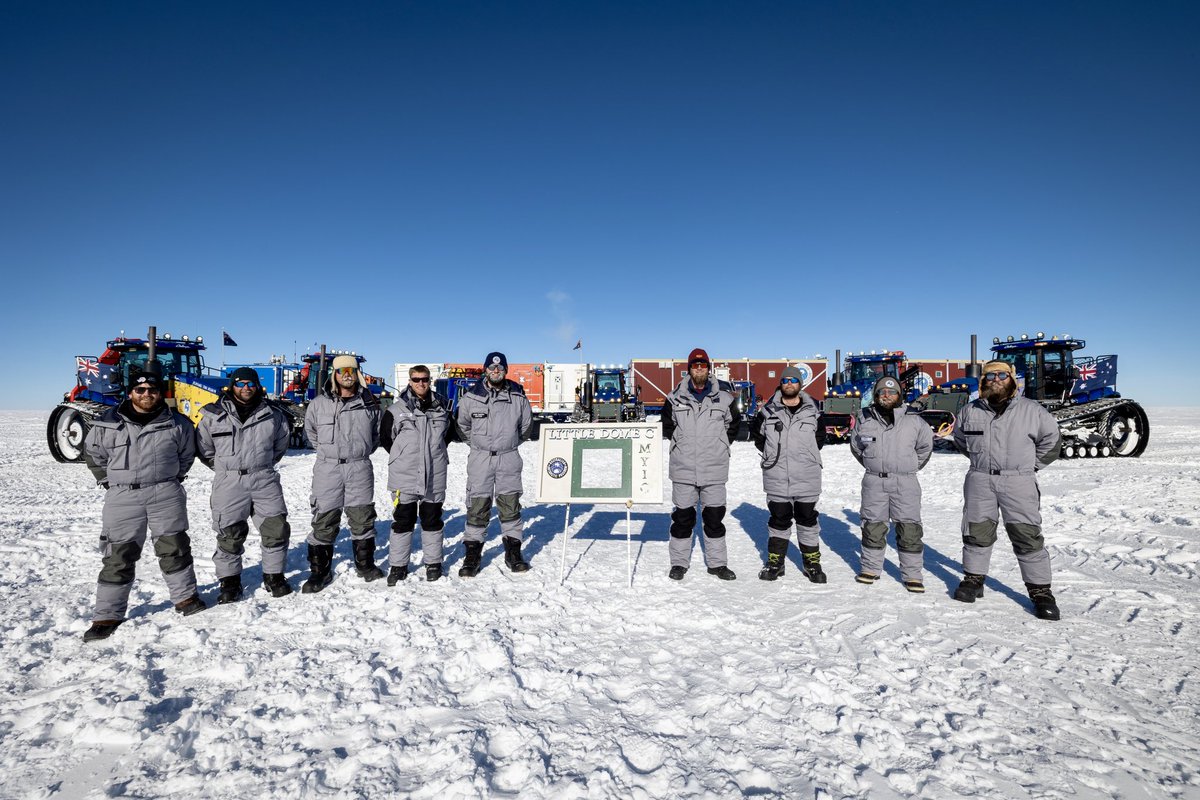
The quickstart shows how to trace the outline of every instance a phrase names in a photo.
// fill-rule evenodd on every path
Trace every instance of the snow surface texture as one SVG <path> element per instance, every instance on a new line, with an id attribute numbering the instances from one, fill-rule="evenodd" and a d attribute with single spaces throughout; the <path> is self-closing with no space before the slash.
<path id="1" fill-rule="evenodd" d="M 0 608 L 0 797 L 724 797 L 754 795 L 825 798 L 874 797 L 1199 798 L 1200 794 L 1200 602 L 1197 591 L 1200 510 L 1200 409 L 1154 411 L 1151 449 L 1140 459 L 1060 461 L 1042 473 L 1043 509 L 1063 621 L 1035 620 L 1011 553 L 1002 537 L 984 599 L 969 606 L 949 599 L 959 577 L 962 456 L 938 452 L 924 472 L 927 594 L 910 596 L 900 585 L 892 548 L 885 578 L 873 586 L 856 585 L 859 468 L 846 446 L 826 448 L 821 520 L 828 585 L 816 586 L 801 578 L 793 546 L 787 576 L 774 584 L 757 580 L 767 536 L 757 452 L 748 442 L 734 445 L 728 537 L 732 584 L 706 575 L 698 548 L 685 581 L 668 581 L 668 506 L 635 509 L 634 587 L 627 589 L 623 507 L 573 507 L 566 585 L 558 585 L 564 506 L 525 509 L 529 574 L 505 570 L 494 520 L 479 578 L 459 579 L 466 449 L 452 446 L 447 530 L 449 579 L 426 584 L 422 569 L 394 589 L 353 576 L 345 531 L 338 540 L 335 581 L 323 594 L 271 599 L 262 590 L 255 533 L 246 552 L 249 599 L 186 618 L 174 614 L 150 547 L 142 556 L 128 620 L 108 642 L 84 645 L 93 597 L 102 495 L 83 466 L 54 464 L 44 443 L 45 413 L 0 413 L 0 575 L 4 592 Z M 293 582 L 307 575 L 304 544 L 312 453 L 295 450 L 281 466 L 294 528 L 288 567 Z M 208 503 L 212 474 L 198 462 L 187 485 L 198 574 L 207 600 L 215 599 Z M 384 453 L 376 453 L 377 505 L 385 516 Z M 525 445 L 527 497 L 533 498 L 535 443 Z M 389 521 L 377 525 L 382 561 Z"/>

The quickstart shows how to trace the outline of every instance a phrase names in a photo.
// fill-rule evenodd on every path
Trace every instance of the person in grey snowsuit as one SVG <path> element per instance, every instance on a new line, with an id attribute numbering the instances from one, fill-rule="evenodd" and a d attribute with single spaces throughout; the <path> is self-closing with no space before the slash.
<path id="1" fill-rule="evenodd" d="M 457 437 L 448 399 L 431 388 L 431 375 L 428 367 L 419 364 L 409 369 L 409 385 L 382 415 L 380 434 L 381 446 L 389 452 L 388 488 L 392 493 L 394 509 L 389 551 L 388 585 L 392 586 L 407 577 L 414 530 L 419 517 L 422 531 L 421 540 L 427 582 L 442 578 L 443 546 L 443 506 L 446 490 L 448 459 L 447 445 Z"/>
<path id="2" fill-rule="evenodd" d="M 368 583 L 384 576 L 374 562 L 376 510 L 374 504 L 374 473 L 370 455 L 379 447 L 380 403 L 367 387 L 355 356 L 339 355 L 333 360 L 328 390 L 321 393 L 309 404 L 305 414 L 305 432 L 316 453 L 310 500 L 313 515 L 312 530 L 307 540 L 311 576 L 302 586 L 302 593 L 318 593 L 332 581 L 333 545 L 339 531 L 344 511 L 349 523 L 356 573 Z"/>
<path id="3" fill-rule="evenodd" d="M 669 477 L 672 482 L 672 504 L 669 549 L 670 562 L 669 579 L 682 580 L 690 565 L 697 504 L 702 506 L 701 516 L 704 539 L 704 555 L 708 573 L 724 580 L 736 580 L 736 575 L 727 565 L 726 529 L 723 520 L 726 512 L 730 449 L 742 421 L 732 384 L 710 377 L 710 360 L 705 350 L 696 347 L 688 356 L 688 374 L 665 399 L 661 419 L 664 440 L 669 441 Z"/>
<path id="4" fill-rule="evenodd" d="M 506 378 L 508 364 L 504 353 L 491 352 L 484 361 L 485 374 L 460 396 L 456 419 L 463 438 L 470 446 L 467 464 L 467 522 L 464 537 L 464 560 L 458 574 L 462 577 L 477 576 L 494 496 L 498 511 L 506 564 L 513 572 L 526 572 L 530 567 L 521 554 L 523 527 L 521 522 L 522 462 L 517 447 L 530 436 L 532 421 L 531 407 L 520 384 Z"/>
<path id="5" fill-rule="evenodd" d="M 196 444 L 200 460 L 214 472 L 210 503 L 217 540 L 213 561 L 220 588 L 218 604 L 236 602 L 242 595 L 241 573 L 245 541 L 249 533 L 248 519 L 252 518 L 261 535 L 263 585 L 275 597 L 286 596 L 294 591 L 284 577 L 285 562 L 290 536 L 290 527 L 279 474 L 275 467 L 286 453 L 291 433 L 291 421 L 282 410 L 267 400 L 257 372 L 247 366 L 232 372 L 224 397 L 203 407 L 196 431 Z"/>
<path id="6" fill-rule="evenodd" d="M 137 563 L 149 532 L 174 608 L 185 616 L 207 608 L 198 595 L 189 537 L 185 490 L 181 484 L 195 460 L 194 430 L 190 421 L 164 403 L 161 375 L 153 371 L 137 371 L 130 375 L 129 397 L 117 407 L 109 410 L 93 422 L 85 443 L 85 460 L 97 483 L 105 489 L 100 547 L 103 558 L 97 584 L 93 623 L 84 635 L 85 642 L 106 638 L 124 621 Z"/>
<path id="7" fill-rule="evenodd" d="M 909 592 L 923 593 L 923 527 L 921 521 L 921 486 L 916 473 L 929 462 L 933 448 L 932 430 L 919 414 L 903 404 L 900 385 L 895 377 L 886 376 L 876 381 L 873 390 L 873 404 L 858 414 L 850 442 L 852 454 L 866 470 L 862 479 L 860 517 L 862 528 L 861 569 L 855 580 L 866 585 L 878 581 L 883 569 L 889 521 L 895 521 L 896 541 L 902 582 Z"/>
<path id="8" fill-rule="evenodd" d="M 984 365 L 979 398 L 962 408 L 957 416 L 953 437 L 956 447 L 971 460 L 964 484 L 964 509 L 962 526 L 964 578 L 954 593 L 954 599 L 970 603 L 981 597 L 1001 514 L 1037 617 L 1054 621 L 1061 617 L 1051 589 L 1051 566 L 1041 530 L 1040 494 L 1035 473 L 1058 458 L 1062 439 L 1056 421 L 1040 404 L 1017 394 L 1016 376 L 1012 365 L 1004 361 L 991 361 Z"/>
<path id="9" fill-rule="evenodd" d="M 820 524 L 816 507 L 822 488 L 822 460 L 819 452 L 824 443 L 823 433 L 818 424 L 818 410 L 815 402 L 803 389 L 803 376 L 798 368 L 790 366 L 782 371 L 778 388 L 756 415 L 751 425 L 751 437 L 760 453 L 763 482 L 769 512 L 767 560 L 759 575 L 762 580 L 773 581 L 784 575 L 792 528 L 794 520 L 803 573 L 812 583 L 825 583 L 827 578 L 821 567 Z"/>

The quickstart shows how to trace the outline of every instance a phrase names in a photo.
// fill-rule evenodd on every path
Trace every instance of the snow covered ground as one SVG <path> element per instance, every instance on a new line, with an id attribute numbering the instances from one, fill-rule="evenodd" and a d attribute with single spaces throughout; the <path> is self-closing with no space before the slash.
<path id="1" fill-rule="evenodd" d="M 808 584 L 793 563 L 780 583 L 758 581 L 767 521 L 755 450 L 745 442 L 734 446 L 728 538 L 735 583 L 705 575 L 699 550 L 683 583 L 667 580 L 667 506 L 635 509 L 634 586 L 627 589 L 623 508 L 573 508 L 567 580 L 558 585 L 563 506 L 526 508 L 528 573 L 514 576 L 504 568 L 495 522 L 478 579 L 460 579 L 465 447 L 453 445 L 448 523 L 450 579 L 366 584 L 352 575 L 343 532 L 334 584 L 318 596 L 265 597 L 253 537 L 248 552 L 250 599 L 184 619 L 173 613 L 152 553 L 143 554 L 129 620 L 107 643 L 83 644 L 93 596 L 102 495 L 83 466 L 54 464 L 44 443 L 45 412 L 0 412 L 0 797 L 689 797 L 767 795 L 825 798 L 872 797 L 1200 798 L 1200 580 L 1200 409 L 1155 409 L 1150 449 L 1140 460 L 1062 460 L 1042 474 L 1043 510 L 1063 620 L 1056 624 L 1034 619 L 1010 550 L 998 546 L 986 597 L 969 606 L 948 597 L 959 577 L 962 457 L 938 452 L 924 473 L 927 594 L 905 593 L 889 550 L 888 575 L 874 587 L 855 584 L 859 469 L 845 446 L 827 448 L 822 518 L 827 586 Z M 288 566 L 293 581 L 308 574 L 303 545 L 312 454 L 296 450 L 281 465 L 295 531 Z M 207 600 L 215 599 L 208 505 L 210 473 L 198 463 L 187 484 L 198 573 Z M 386 509 L 384 455 L 376 453 L 377 503 Z M 527 498 L 534 497 L 533 443 L 525 445 Z M 380 556 L 386 553 L 387 521 L 380 519 Z"/>

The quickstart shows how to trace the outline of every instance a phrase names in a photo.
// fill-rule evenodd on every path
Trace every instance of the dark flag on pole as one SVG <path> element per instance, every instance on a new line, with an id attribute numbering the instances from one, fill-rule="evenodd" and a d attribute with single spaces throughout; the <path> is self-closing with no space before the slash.
<path id="1" fill-rule="evenodd" d="M 582 344 L 582 340 L 580 339 L 579 339 L 573 349 L 573 350 L 577 350 L 581 349 Z"/>
<path id="2" fill-rule="evenodd" d="M 237 346 L 237 342 L 226 332 L 223 331 L 223 346 Z"/>

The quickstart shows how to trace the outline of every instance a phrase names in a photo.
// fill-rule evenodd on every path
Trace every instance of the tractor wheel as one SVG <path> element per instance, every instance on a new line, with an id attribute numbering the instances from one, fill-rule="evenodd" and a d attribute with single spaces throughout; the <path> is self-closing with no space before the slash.
<path id="1" fill-rule="evenodd" d="M 78 409 L 69 404 L 56 406 L 51 414 L 47 426 L 47 438 L 51 454 L 59 463 L 75 463 L 84 461 L 85 440 L 90 427 L 87 417 Z"/>
<path id="2" fill-rule="evenodd" d="M 1149 438 L 1149 426 L 1148 419 L 1143 409 L 1137 403 L 1126 403 L 1106 413 L 1100 424 L 1100 431 L 1111 445 L 1113 455 L 1120 457 L 1136 457 L 1141 455 L 1147 447 Z"/>

